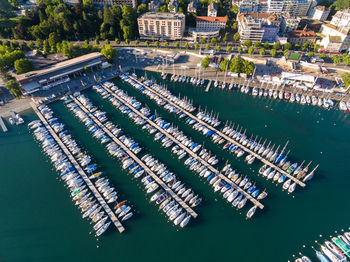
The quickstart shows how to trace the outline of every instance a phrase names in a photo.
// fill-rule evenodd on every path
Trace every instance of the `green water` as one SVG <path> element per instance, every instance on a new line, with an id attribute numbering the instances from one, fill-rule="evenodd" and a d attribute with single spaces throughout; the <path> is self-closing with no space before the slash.
<path id="1" fill-rule="evenodd" d="M 260 165 L 255 162 L 250 168 L 241 160 L 236 159 L 187 126 L 173 115 L 160 108 L 153 102 L 128 85 L 117 80 L 118 85 L 123 88 L 153 109 L 157 109 L 158 114 L 175 123 L 198 142 L 204 141 L 206 146 L 222 159 L 228 159 L 239 171 L 254 177 L 259 187 L 268 189 L 269 195 L 263 202 L 265 209 L 257 213 L 252 220 L 245 220 L 246 208 L 240 213 L 224 202 L 220 194 L 215 194 L 209 186 L 184 167 L 183 163 L 174 158 L 169 151 L 162 148 L 147 134 L 92 90 L 88 90 L 84 93 L 96 104 L 108 113 L 108 118 L 121 126 L 123 130 L 145 147 L 144 152 L 150 152 L 163 162 L 183 180 L 206 200 L 196 210 L 200 216 L 182 231 L 171 225 L 154 205 L 149 204 L 139 184 L 119 168 L 119 162 L 108 155 L 105 150 L 87 131 L 84 125 L 59 101 L 50 106 L 83 148 L 89 152 L 120 193 L 120 199 L 128 199 L 138 214 L 125 223 L 126 231 L 122 235 L 111 229 L 97 241 L 90 233 L 92 226 L 81 215 L 70 199 L 67 190 L 57 178 L 57 174 L 25 126 L 9 126 L 9 133 L 0 133 L 0 162 L 2 179 L 0 185 L 2 213 L 0 220 L 0 261 L 141 261 L 211 261 L 215 260 L 242 261 L 286 261 L 292 259 L 292 255 L 301 252 L 311 256 L 315 239 L 320 240 L 320 233 L 325 236 L 349 226 L 350 213 L 347 207 L 350 169 L 348 165 L 350 138 L 349 132 L 350 120 L 348 115 L 336 110 L 327 111 L 318 108 L 253 97 L 234 91 L 212 90 L 208 93 L 198 87 L 168 83 L 168 87 L 175 93 L 180 93 L 195 100 L 196 107 L 200 103 L 220 113 L 220 119 L 232 121 L 247 128 L 248 134 L 259 135 L 281 145 L 289 140 L 290 157 L 298 162 L 312 160 L 314 164 L 320 164 L 317 174 L 305 189 L 298 189 L 292 197 L 273 184 L 255 175 Z M 36 119 L 35 114 L 30 111 L 23 114 L 26 122 Z M 159 77 L 155 74 L 148 73 L 148 77 Z"/>

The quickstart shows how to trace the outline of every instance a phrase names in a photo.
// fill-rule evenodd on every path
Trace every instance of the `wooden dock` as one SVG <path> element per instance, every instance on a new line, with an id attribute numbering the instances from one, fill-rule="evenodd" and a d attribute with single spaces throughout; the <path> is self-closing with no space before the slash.
<path id="1" fill-rule="evenodd" d="M 120 233 L 122 233 L 125 229 L 120 222 L 116 216 L 113 211 L 108 205 L 100 193 L 96 188 L 74 157 L 65 145 L 57 135 L 48 123 L 45 118 L 37 108 L 35 104 L 31 102 L 32 103 L 30 103 L 33 109 L 50 133 L 67 156 L 69 160 L 73 165 L 74 167 L 81 176 L 100 204 L 104 209 L 113 223 Z"/>
<path id="2" fill-rule="evenodd" d="M 2 117 L 0 115 L 0 125 L 3 131 L 3 132 L 7 132 L 8 130 L 4 122 Z"/>
<path id="3" fill-rule="evenodd" d="M 208 169 L 215 174 L 217 174 L 220 178 L 224 180 L 228 183 L 232 184 L 233 189 L 234 188 L 247 197 L 248 201 L 249 200 L 255 205 L 262 209 L 264 208 L 264 205 L 254 198 L 244 190 L 237 185 L 233 183 L 234 182 L 222 174 L 221 175 L 220 171 L 215 168 L 206 161 L 198 156 L 198 155 L 184 145 L 179 141 L 164 130 L 151 120 L 145 116 L 137 110 L 130 104 L 127 101 L 123 100 L 114 93 L 108 88 L 104 86 L 102 86 L 106 92 L 107 91 L 110 95 L 112 95 L 121 102 L 126 105 L 135 113 L 140 117 L 146 120 L 148 124 L 149 124 L 155 128 L 163 134 L 170 139 L 176 144 L 186 151 L 188 155 L 189 155 L 198 161 L 203 165 L 207 166 Z"/>
<path id="4" fill-rule="evenodd" d="M 212 80 L 209 80 L 209 82 L 205 90 L 205 92 L 209 92 L 210 87 L 212 82 Z"/>
<path id="5" fill-rule="evenodd" d="M 127 147 L 111 132 L 89 111 L 85 108 L 85 106 L 80 103 L 74 96 L 70 96 L 73 101 L 96 123 L 109 137 L 123 149 L 126 153 L 152 177 L 164 190 L 167 194 L 169 196 L 170 196 L 178 202 L 192 217 L 196 218 L 199 215 L 189 206 L 174 192 L 169 188 L 165 182 L 161 179 L 147 166 Z"/>
<path id="6" fill-rule="evenodd" d="M 248 153 L 253 155 L 254 157 L 277 171 L 282 174 L 289 178 L 294 182 L 299 185 L 299 186 L 304 187 L 307 185 L 295 177 L 292 176 L 273 163 L 267 160 L 248 148 L 239 143 L 235 140 L 224 134 L 220 131 L 201 120 L 191 113 L 183 109 L 179 106 L 171 101 L 166 97 L 161 94 L 158 93 L 152 89 L 142 83 L 137 79 L 136 80 L 133 76 L 129 75 L 130 79 L 131 78 L 138 83 L 148 90 L 157 95 L 166 101 L 173 106 L 177 108 L 183 112 L 189 117 L 195 120 L 204 126 L 213 131 L 219 135 L 224 138 L 229 142 L 237 146 L 238 146 Z"/>

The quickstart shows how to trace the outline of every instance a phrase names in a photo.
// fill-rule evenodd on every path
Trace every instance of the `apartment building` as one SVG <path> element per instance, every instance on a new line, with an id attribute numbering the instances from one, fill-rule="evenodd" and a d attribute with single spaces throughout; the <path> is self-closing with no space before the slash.
<path id="1" fill-rule="evenodd" d="M 177 13 L 178 11 L 178 2 L 175 0 L 170 0 L 169 5 L 168 3 L 168 8 L 169 12 L 173 13 Z"/>
<path id="2" fill-rule="evenodd" d="M 138 22 L 139 34 L 141 38 L 145 39 L 154 37 L 155 38 L 160 38 L 173 40 L 182 38 L 185 30 L 185 14 L 175 13 L 148 12 L 137 18 Z"/>
<path id="3" fill-rule="evenodd" d="M 240 13 L 237 18 L 238 24 L 238 31 L 241 37 L 242 42 L 246 40 L 256 41 L 271 42 L 275 42 L 278 33 L 280 29 L 280 20 L 275 14 L 261 13 Z"/>
<path id="4" fill-rule="evenodd" d="M 268 13 L 272 13 L 277 14 L 287 13 L 291 16 L 298 17 L 307 15 L 309 10 L 312 3 L 312 0 L 268 0 L 267 4 L 268 6 Z"/>
<path id="5" fill-rule="evenodd" d="M 306 31 L 306 28 L 302 30 L 297 30 L 293 31 L 288 34 L 288 42 L 294 45 L 297 44 L 301 45 L 300 46 L 306 43 L 315 43 L 317 39 L 317 36 L 315 32 L 313 31 Z"/>
<path id="6" fill-rule="evenodd" d="M 227 21 L 227 17 L 213 17 L 197 16 L 196 21 L 196 31 L 203 32 L 214 32 L 218 31 L 223 28 L 225 28 Z"/>
<path id="7" fill-rule="evenodd" d="M 238 3 L 240 13 L 244 13 L 251 12 L 249 13 L 262 12 L 267 12 L 268 9 L 267 0 L 240 0 Z"/>
<path id="8" fill-rule="evenodd" d="M 328 18 L 330 11 L 327 7 L 323 6 L 316 6 L 313 11 L 312 18 L 320 21 L 324 21 Z"/>
<path id="9" fill-rule="evenodd" d="M 93 4 L 96 6 L 103 8 L 104 5 L 112 6 L 115 5 L 120 5 L 118 6 L 127 5 L 131 5 L 135 10 L 137 7 L 137 0 L 92 0 Z M 66 2 L 73 2 L 76 0 L 63 0 Z"/>
<path id="10" fill-rule="evenodd" d="M 191 0 L 193 1 L 190 1 L 187 7 L 187 12 L 196 14 L 197 12 L 197 1 L 195 0 Z"/>
<path id="11" fill-rule="evenodd" d="M 208 9 L 207 14 L 208 17 L 216 17 L 217 15 L 217 9 L 216 4 L 212 3 L 208 5 Z"/>
<path id="12" fill-rule="evenodd" d="M 337 12 L 333 17 L 330 23 L 331 24 L 337 26 L 337 27 L 349 30 L 350 28 L 350 9 L 346 9 L 348 10 L 343 10 L 337 11 Z"/>
<path id="13" fill-rule="evenodd" d="M 148 4 L 148 8 L 150 12 L 156 12 L 157 9 L 160 8 L 162 2 L 160 1 L 162 0 L 151 0 Z"/>

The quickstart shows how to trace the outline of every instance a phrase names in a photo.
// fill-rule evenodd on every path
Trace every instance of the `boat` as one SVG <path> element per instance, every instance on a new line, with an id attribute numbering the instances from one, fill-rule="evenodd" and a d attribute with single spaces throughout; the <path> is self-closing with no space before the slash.
<path id="1" fill-rule="evenodd" d="M 250 218 L 254 215 L 257 208 L 257 206 L 253 206 L 250 210 L 249 208 L 249 211 L 248 211 L 246 216 L 248 220 Z"/>
<path id="2" fill-rule="evenodd" d="M 180 224 L 180 227 L 183 228 L 189 223 L 191 216 L 192 215 L 189 215 L 185 217 Z"/>
<path id="3" fill-rule="evenodd" d="M 111 223 L 112 222 L 109 222 L 105 224 L 96 232 L 96 237 L 97 237 L 103 234 L 107 229 Z"/>

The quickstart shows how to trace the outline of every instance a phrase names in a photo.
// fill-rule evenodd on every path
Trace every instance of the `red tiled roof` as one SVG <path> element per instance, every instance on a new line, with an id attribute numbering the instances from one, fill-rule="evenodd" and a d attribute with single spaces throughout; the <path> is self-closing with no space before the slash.
<path id="1" fill-rule="evenodd" d="M 222 23 L 222 22 L 226 23 L 228 19 L 226 18 L 228 17 L 213 17 L 201 16 L 197 16 L 196 21 L 211 22 L 218 22 Z"/>

